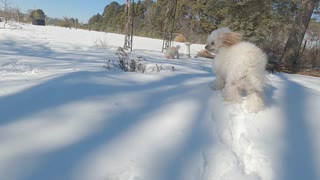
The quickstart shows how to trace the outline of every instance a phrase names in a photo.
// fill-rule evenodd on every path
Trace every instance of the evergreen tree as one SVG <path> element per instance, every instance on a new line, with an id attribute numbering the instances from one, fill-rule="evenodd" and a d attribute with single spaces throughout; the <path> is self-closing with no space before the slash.
<path id="1" fill-rule="evenodd" d="M 97 30 L 101 30 L 100 29 L 102 22 L 102 17 L 99 13 L 95 15 L 89 19 L 88 24 L 90 28 L 89 29 Z"/>
<path id="2" fill-rule="evenodd" d="M 118 16 L 121 10 L 121 8 L 118 2 L 112 1 L 114 2 L 112 2 L 104 8 L 104 11 L 102 15 L 103 17 L 104 29 L 107 30 L 114 30 L 118 22 L 116 17 Z"/>
<path id="3" fill-rule="evenodd" d="M 41 9 L 36 9 L 38 10 L 33 10 L 30 15 L 31 19 L 34 20 L 45 20 L 45 16 L 46 18 L 44 11 Z"/>

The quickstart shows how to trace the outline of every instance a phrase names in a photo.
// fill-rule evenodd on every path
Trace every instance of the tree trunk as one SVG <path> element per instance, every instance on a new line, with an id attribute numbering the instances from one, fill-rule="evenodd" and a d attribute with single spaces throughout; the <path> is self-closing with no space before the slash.
<path id="1" fill-rule="evenodd" d="M 300 8 L 293 24 L 293 29 L 289 36 L 289 37 L 285 46 L 281 61 L 289 71 L 296 72 L 298 72 L 301 63 L 299 58 L 301 46 L 312 15 L 317 0 L 302 0 L 301 2 L 301 6 Z"/>

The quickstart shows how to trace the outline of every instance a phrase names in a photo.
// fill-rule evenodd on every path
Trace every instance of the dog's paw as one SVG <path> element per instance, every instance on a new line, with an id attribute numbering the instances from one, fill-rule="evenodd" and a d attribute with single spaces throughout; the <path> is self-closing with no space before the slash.
<path id="1" fill-rule="evenodd" d="M 244 109 L 246 113 L 256 113 L 257 113 L 257 112 L 262 110 L 264 108 L 262 107 L 258 107 L 249 105 L 246 103 L 245 102 Z"/>
<path id="2" fill-rule="evenodd" d="M 255 94 L 251 94 L 248 98 L 244 103 L 244 107 L 245 111 L 247 111 L 249 113 L 255 113 L 264 109 L 264 104 L 263 100 L 259 95 Z"/>

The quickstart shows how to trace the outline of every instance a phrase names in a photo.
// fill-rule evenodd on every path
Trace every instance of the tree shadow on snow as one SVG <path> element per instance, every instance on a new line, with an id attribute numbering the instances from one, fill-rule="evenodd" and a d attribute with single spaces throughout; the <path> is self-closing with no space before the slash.
<path id="1" fill-rule="evenodd" d="M 308 179 L 313 180 L 317 179 L 317 173 L 315 161 L 315 154 L 311 140 L 310 131 L 311 130 L 308 123 L 308 120 L 305 113 L 307 112 L 305 103 L 308 93 L 306 90 L 306 88 L 288 79 L 285 75 L 281 75 L 280 77 L 285 84 L 284 96 L 284 102 L 283 107 L 285 111 L 286 121 L 284 127 L 286 127 L 284 135 L 284 142 L 286 143 L 286 147 L 284 153 L 281 157 L 283 157 L 282 162 L 282 166 L 280 171 L 281 177 L 278 179 L 289 180 L 293 180 Z"/>
<path id="2" fill-rule="evenodd" d="M 11 95 L 0 97 L 0 113 L 1 115 L 0 128 L 18 122 L 23 118 L 32 116 L 68 104 L 92 98 L 109 97 L 116 95 L 142 91 L 163 88 L 161 87 L 176 85 L 173 89 L 152 92 L 146 95 L 143 100 L 143 104 L 137 109 L 130 109 L 126 112 L 120 111 L 111 115 L 106 115 L 107 122 L 102 123 L 100 130 L 76 142 L 66 144 L 58 148 L 43 152 L 33 152 L 26 155 L 14 157 L 19 158 L 12 167 L 19 171 L 19 163 L 34 166 L 33 171 L 25 172 L 21 169 L 21 177 L 18 179 L 30 179 L 34 180 L 47 179 L 70 179 L 70 174 L 75 166 L 79 164 L 83 158 L 98 147 L 109 142 L 134 127 L 141 123 L 143 114 L 140 112 L 148 112 L 155 111 L 159 106 L 171 102 L 167 99 L 178 97 L 189 92 L 186 84 L 184 88 L 180 88 L 184 82 L 193 78 L 199 78 L 211 76 L 208 74 L 185 74 L 168 77 L 160 80 L 145 84 L 138 84 L 134 82 L 129 83 L 125 86 L 120 86 L 108 84 L 100 84 L 89 81 L 93 77 L 108 77 L 106 73 L 102 72 L 75 72 L 56 78 L 47 81 L 41 84 Z M 183 161 L 178 161 L 182 157 L 187 158 L 200 151 L 200 147 L 205 144 L 206 140 L 202 139 L 205 133 L 201 123 L 195 121 L 194 128 L 184 144 L 180 149 L 176 156 L 172 157 L 172 162 L 167 162 L 168 166 L 162 170 L 164 179 L 175 179 L 181 174 L 183 167 Z M 44 130 L 48 130 L 52 127 L 44 127 L 40 126 L 41 129 L 29 129 L 30 133 L 38 134 L 37 131 Z M 201 109 L 205 109 L 207 101 L 202 99 Z M 198 117 L 200 122 L 203 118 L 204 112 L 199 112 Z M 29 154 L 33 154 L 26 163 L 25 158 Z M 73 81 L 79 79 L 83 81 Z M 25 131 L 28 131 L 28 127 L 26 127 Z M 58 122 L 63 124 L 63 121 Z"/>

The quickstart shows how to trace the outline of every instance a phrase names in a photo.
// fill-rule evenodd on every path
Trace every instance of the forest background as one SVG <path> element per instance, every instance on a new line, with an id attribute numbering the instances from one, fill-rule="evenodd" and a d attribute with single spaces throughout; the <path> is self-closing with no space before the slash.
<path id="1" fill-rule="evenodd" d="M 220 27 L 228 26 L 234 31 L 242 33 L 244 40 L 249 41 L 256 44 L 264 50 L 268 55 L 269 61 L 280 62 L 282 55 L 290 34 L 293 30 L 295 21 L 303 2 L 307 0 L 204 0 L 177 0 L 177 6 L 174 19 L 173 36 L 183 35 L 190 43 L 205 44 L 208 36 L 212 31 Z M 11 19 L 14 18 L 20 21 L 29 22 L 36 17 L 40 16 L 46 20 L 46 24 L 60 26 L 123 34 L 125 25 L 125 14 L 126 3 L 120 4 L 115 1 L 101 8 L 102 12 L 93 15 L 87 23 L 79 23 L 78 18 L 64 17 L 63 19 L 46 17 L 42 10 L 31 10 L 25 14 L 21 13 L 13 8 L 11 8 Z M 164 27 L 167 20 L 168 4 L 170 0 L 139 0 L 134 2 L 133 7 L 133 30 L 134 35 L 161 39 L 163 35 Z M 298 45 L 300 50 L 299 54 L 296 55 L 299 62 L 299 71 L 312 70 L 320 70 L 320 20 L 319 16 L 320 8 L 318 0 L 308 0 L 315 2 L 310 22 L 302 43 Z"/>

